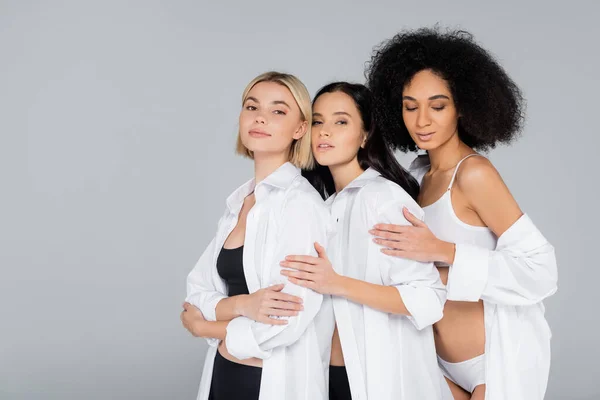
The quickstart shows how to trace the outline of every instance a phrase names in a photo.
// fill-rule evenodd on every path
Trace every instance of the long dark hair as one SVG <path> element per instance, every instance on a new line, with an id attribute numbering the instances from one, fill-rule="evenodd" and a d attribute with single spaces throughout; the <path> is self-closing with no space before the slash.
<path id="1" fill-rule="evenodd" d="M 327 93 L 341 92 L 352 98 L 362 118 L 363 128 L 367 133 L 367 137 L 364 148 L 359 149 L 357 157 L 360 166 L 364 171 L 370 167 L 376 170 L 385 178 L 398 184 L 412 197 L 416 200 L 419 193 L 419 186 L 416 180 L 399 164 L 390 148 L 386 143 L 380 130 L 375 126 L 372 115 L 372 98 L 370 90 L 364 85 L 345 82 L 333 82 L 321 88 L 313 99 L 313 106 L 319 97 Z M 328 167 L 317 165 L 313 170 L 304 170 L 302 173 L 317 190 L 325 200 L 335 192 L 334 180 Z"/>

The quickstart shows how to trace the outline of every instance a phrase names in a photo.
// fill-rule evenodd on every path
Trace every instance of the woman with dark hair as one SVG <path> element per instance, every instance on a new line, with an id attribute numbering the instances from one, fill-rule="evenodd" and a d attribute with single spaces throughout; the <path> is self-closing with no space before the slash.
<path id="1" fill-rule="evenodd" d="M 544 316 L 543 300 L 557 291 L 557 271 L 554 249 L 519 206 L 490 161 L 475 151 L 492 149 L 499 143 L 509 143 L 521 130 L 523 118 L 523 101 L 519 89 L 493 57 L 476 43 L 471 35 L 463 31 L 440 32 L 439 28 L 402 32 L 384 43 L 374 54 L 367 72 L 368 85 L 373 92 L 375 121 L 390 144 L 403 151 L 422 149 L 428 153 L 416 159 L 411 168 L 421 185 L 418 201 L 425 213 L 425 223 L 404 209 L 404 216 L 413 226 L 384 224 L 376 226 L 373 233 L 386 254 L 426 262 L 435 261 L 448 288 L 443 320 L 436 323 L 434 331 L 439 363 L 456 399 L 518 400 L 542 399 L 546 390 L 550 361 L 550 330 Z"/>
<path id="2" fill-rule="evenodd" d="M 371 239 L 368 230 L 375 222 L 404 220 L 400 207 L 405 204 L 414 214 L 422 216 L 422 211 L 414 199 L 418 194 L 418 184 L 398 163 L 373 125 L 371 115 L 372 108 L 370 92 L 364 85 L 336 82 L 321 88 L 313 101 L 312 149 L 319 167 L 306 175 L 325 199 L 337 224 L 337 234 L 329 243 L 328 256 L 319 244 L 314 244 L 319 257 L 290 255 L 282 263 L 282 273 L 294 284 L 311 289 L 319 293 L 332 295 L 337 326 L 332 345 L 329 391 L 331 399 L 440 399 L 450 393 L 437 365 L 431 324 L 441 319 L 445 293 L 439 274 L 433 264 L 386 256 Z"/>

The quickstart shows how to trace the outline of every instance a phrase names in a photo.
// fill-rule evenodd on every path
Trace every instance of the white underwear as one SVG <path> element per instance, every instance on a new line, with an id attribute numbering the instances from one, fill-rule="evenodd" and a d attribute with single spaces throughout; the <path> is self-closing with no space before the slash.
<path id="1" fill-rule="evenodd" d="M 485 354 L 476 357 L 462 362 L 454 363 L 447 362 L 438 356 L 438 363 L 444 376 L 462 388 L 470 393 L 474 391 L 476 387 L 485 383 Z"/>

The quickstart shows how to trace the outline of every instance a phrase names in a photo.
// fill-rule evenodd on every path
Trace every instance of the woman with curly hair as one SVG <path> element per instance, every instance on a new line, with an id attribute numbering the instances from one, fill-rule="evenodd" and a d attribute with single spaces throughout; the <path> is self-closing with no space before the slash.
<path id="1" fill-rule="evenodd" d="M 422 29 L 398 34 L 375 51 L 367 72 L 368 85 L 373 92 L 375 120 L 390 144 L 403 151 L 422 149 L 428 153 L 416 159 L 411 168 L 421 185 L 418 202 L 425 212 L 425 223 L 416 218 L 405 208 L 404 215 L 413 226 L 383 224 L 374 226 L 372 233 L 385 254 L 417 260 L 436 262 L 448 289 L 443 319 L 433 327 L 439 364 L 456 399 L 518 400 L 542 399 L 546 389 L 550 364 L 550 330 L 544 316 L 543 300 L 557 291 L 557 270 L 554 249 L 519 206 L 491 162 L 477 152 L 493 148 L 499 143 L 509 143 L 521 131 L 523 119 L 523 100 L 519 89 L 493 57 L 476 43 L 469 33 L 462 31 L 443 32 L 438 29 Z"/>

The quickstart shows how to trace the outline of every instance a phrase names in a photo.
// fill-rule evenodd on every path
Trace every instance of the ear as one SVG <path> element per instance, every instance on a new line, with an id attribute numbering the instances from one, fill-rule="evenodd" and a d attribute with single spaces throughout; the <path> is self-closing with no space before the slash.
<path id="1" fill-rule="evenodd" d="M 308 127 L 308 123 L 307 121 L 303 121 L 295 132 L 294 131 L 293 139 L 298 140 L 302 138 L 307 132 Z"/>
<path id="2" fill-rule="evenodd" d="M 368 136 L 366 132 L 363 131 L 363 140 L 360 146 L 363 150 L 364 149 L 366 145 L 367 139 Z"/>

